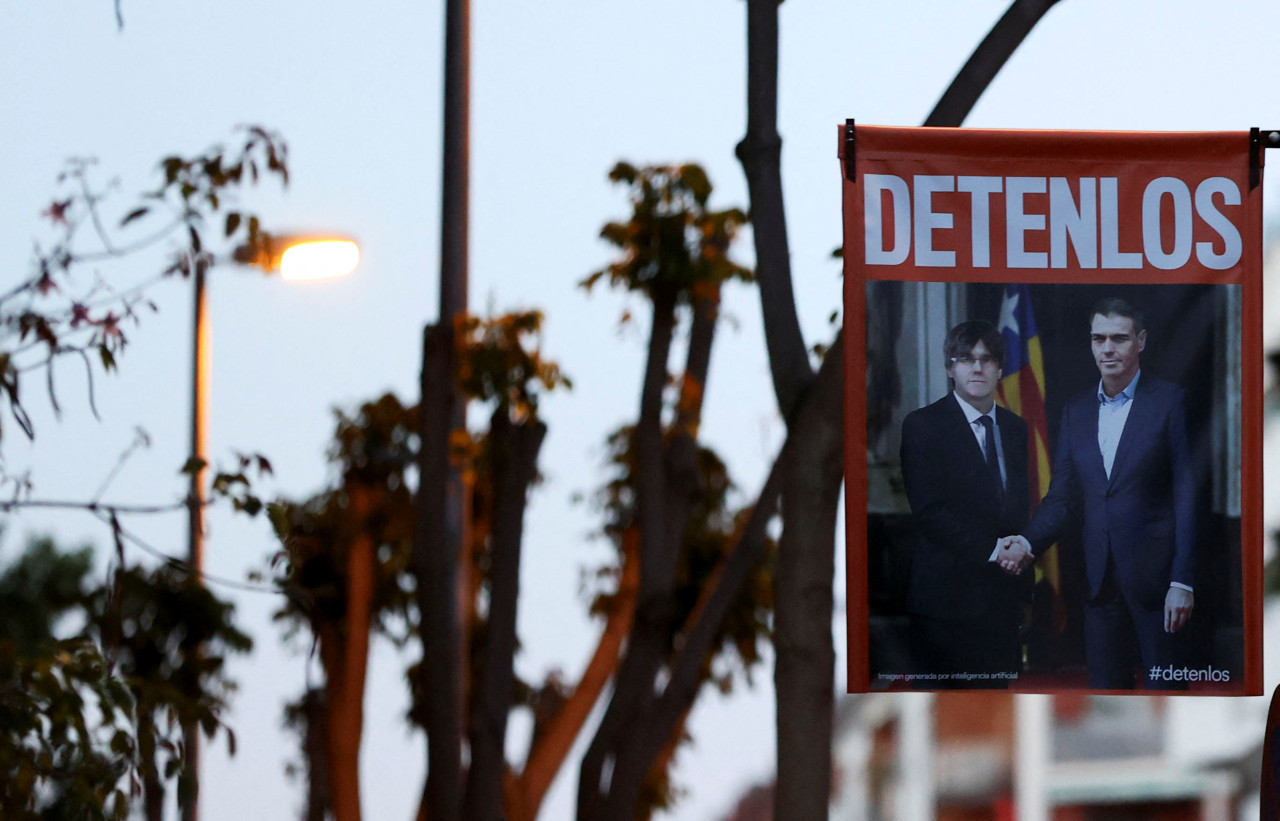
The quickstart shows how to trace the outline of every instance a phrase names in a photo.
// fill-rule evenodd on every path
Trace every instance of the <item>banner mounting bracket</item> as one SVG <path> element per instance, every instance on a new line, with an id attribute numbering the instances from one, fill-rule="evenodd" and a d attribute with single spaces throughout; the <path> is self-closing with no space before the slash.
<path id="1" fill-rule="evenodd" d="M 1262 151 L 1271 148 L 1280 148 L 1280 130 L 1264 130 L 1254 126 L 1250 132 L 1250 189 L 1255 188 L 1261 183 Z"/>
<path id="2" fill-rule="evenodd" d="M 844 168 L 846 180 L 856 183 L 856 146 L 855 121 L 852 117 L 845 121 L 844 148 Z"/>

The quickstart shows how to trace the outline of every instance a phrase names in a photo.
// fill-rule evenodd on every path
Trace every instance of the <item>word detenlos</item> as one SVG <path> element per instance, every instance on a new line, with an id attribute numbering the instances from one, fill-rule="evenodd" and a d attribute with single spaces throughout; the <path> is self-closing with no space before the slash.
<path id="1" fill-rule="evenodd" d="M 897 175 L 865 173 L 860 181 L 864 191 L 865 265 L 894 267 L 912 260 L 917 267 L 992 267 L 992 252 L 1004 255 L 995 266 L 1016 269 L 1074 268 L 1087 269 L 1178 269 L 1195 260 L 1206 269 L 1225 270 L 1239 264 L 1242 254 L 1242 233 L 1230 216 L 1243 201 L 1238 185 L 1227 177 L 1209 177 L 1194 182 L 1167 175 L 1150 180 L 1142 191 L 1139 210 L 1135 192 L 1123 191 L 1119 177 L 1077 177 L 913 175 L 909 180 Z"/>

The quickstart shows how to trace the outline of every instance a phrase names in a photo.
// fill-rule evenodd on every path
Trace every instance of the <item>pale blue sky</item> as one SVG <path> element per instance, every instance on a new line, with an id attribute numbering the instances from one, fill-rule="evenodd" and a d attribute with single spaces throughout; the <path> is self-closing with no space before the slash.
<path id="1" fill-rule="evenodd" d="M 164 154 L 199 152 L 243 122 L 267 125 L 288 139 L 293 183 L 283 196 L 269 187 L 245 199 L 276 228 L 340 228 L 360 238 L 365 258 L 357 275 L 342 281 L 295 286 L 230 269 L 213 273 L 214 366 L 211 455 L 254 449 L 270 455 L 278 475 L 266 489 L 299 497 L 322 488 L 333 405 L 347 406 L 390 389 L 415 399 L 421 327 L 436 318 L 443 3 L 223 0 L 217 3 L 123 0 L 126 29 L 117 33 L 110 0 L 70 4 L 7 4 L 0 34 L 0 221 L 0 257 L 10 283 L 26 272 L 32 240 L 50 236 L 40 218 L 65 157 L 93 155 L 127 194 L 155 185 L 154 163 Z M 624 298 L 601 291 L 587 297 L 574 284 L 609 258 L 597 229 L 625 208 L 604 177 L 613 162 L 701 161 L 717 187 L 716 206 L 745 205 L 745 185 L 732 149 L 745 129 L 744 4 L 739 0 L 473 2 L 472 308 L 540 307 L 548 311 L 546 346 L 579 387 L 546 403 L 545 483 L 533 496 L 523 574 L 521 672 L 536 677 L 552 666 L 579 671 L 594 638 L 576 591 L 581 567 L 606 555 L 586 538 L 598 520 L 569 497 L 596 487 L 603 435 L 635 414 L 644 328 L 615 330 Z M 1261 0 L 1062 0 L 1008 65 L 967 123 L 976 126 L 1178 130 L 1280 127 L 1279 5 Z M 1002 0 L 867 2 L 791 0 L 783 5 L 780 130 L 793 262 L 802 324 L 810 343 L 829 341 L 828 315 L 840 305 L 840 279 L 830 251 L 840 243 L 836 123 L 919 124 L 971 49 L 1008 5 Z M 118 375 L 98 380 L 99 424 L 77 397 L 83 382 L 70 368 L 58 378 L 64 418 L 55 422 L 40 391 L 28 392 L 39 431 L 33 448 L 6 430 L 3 456 L 10 472 L 31 468 L 39 496 L 73 498 L 90 495 L 141 424 L 155 445 L 128 465 L 107 496 L 118 501 L 173 500 L 184 492 L 176 470 L 185 458 L 188 390 L 189 288 L 171 281 L 154 292 L 162 311 L 133 332 Z M 303 795 L 281 772 L 294 742 L 279 729 L 281 704 L 304 686 L 306 660 L 280 646 L 269 596 L 230 592 L 258 644 L 254 655 L 231 668 L 242 687 L 230 718 L 241 744 L 234 760 L 213 746 L 204 780 L 204 817 L 210 821 L 289 817 Z M 744 495 L 753 495 L 782 436 L 768 384 L 755 293 L 736 285 L 725 304 L 735 323 L 719 337 L 710 379 L 705 436 L 727 459 Z M 772 770 L 772 670 L 761 669 L 754 692 L 703 698 L 691 721 L 697 745 L 681 754 L 677 781 L 691 788 L 675 819 L 711 819 L 726 811 L 736 793 Z M 363 760 L 366 818 L 409 819 L 422 782 L 422 742 L 402 729 L 401 662 L 384 646 L 374 654 Z M 210 572 L 239 579 L 275 548 L 266 524 L 213 514 L 208 549 Z M 107 534 L 89 518 L 26 516 L 9 528 L 3 552 L 9 555 L 26 532 L 51 530 L 66 541 L 91 540 L 105 553 Z M 178 555 L 185 549 L 181 516 L 135 524 L 151 542 Z M 543 818 L 570 817 L 576 769 L 570 768 L 551 793 Z M 154 259 L 106 275 L 127 277 L 152 270 Z"/>

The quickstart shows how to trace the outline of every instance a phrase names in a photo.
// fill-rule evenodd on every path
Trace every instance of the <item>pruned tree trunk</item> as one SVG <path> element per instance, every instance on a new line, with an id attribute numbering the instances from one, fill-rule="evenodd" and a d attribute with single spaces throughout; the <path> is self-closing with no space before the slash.
<path id="1" fill-rule="evenodd" d="M 807 448 L 817 444 L 816 437 L 805 432 L 811 428 L 840 435 L 843 387 L 841 357 L 842 341 L 838 338 L 812 386 L 812 396 L 803 397 L 805 410 L 776 459 L 740 539 L 733 551 L 706 586 L 698 604 L 681 632 L 683 640 L 680 650 L 669 666 L 669 678 L 661 694 L 645 711 L 645 720 L 634 728 L 632 755 L 639 761 L 655 762 L 682 724 L 697 695 L 700 683 L 701 667 L 718 629 L 763 551 L 769 521 L 773 518 L 785 480 L 793 476 L 798 466 L 809 465 Z M 829 716 L 831 708 L 831 683 L 828 675 L 826 687 L 826 710 Z M 830 655 L 831 638 L 828 618 L 827 648 Z M 835 469 L 842 465 L 837 459 Z M 828 749 L 825 760 L 830 761 Z"/>
<path id="2" fill-rule="evenodd" d="M 163 821 L 165 792 L 164 784 L 157 771 L 157 766 L 154 722 L 151 713 L 146 708 L 138 708 L 137 716 L 140 760 L 144 763 L 140 768 L 142 780 L 144 810 L 147 821 Z"/>
<path id="3" fill-rule="evenodd" d="M 306 821 L 326 821 L 332 808 L 327 747 L 326 714 L 323 689 L 311 688 L 305 694 L 302 707 L 305 724 L 304 749 L 306 761 L 308 790 L 306 811 L 304 817 Z"/>
<path id="4" fill-rule="evenodd" d="M 748 20 L 748 132 L 737 148 L 748 182 L 768 352 L 780 411 L 803 448 L 804 459 L 787 468 L 783 494 L 783 529 L 775 584 L 776 670 L 778 733 L 778 776 L 774 816 L 779 821 L 825 818 L 830 790 L 833 656 L 831 636 L 834 532 L 842 453 L 839 416 L 830 404 L 842 402 L 840 368 L 826 369 L 811 394 L 806 394 L 808 367 L 803 339 L 795 322 L 781 187 L 780 140 L 777 130 L 778 0 L 747 0 Z M 959 126 L 995 75 L 1056 0 L 1016 0 L 960 72 L 924 124 Z M 786 278 L 785 289 L 775 280 Z M 827 358 L 839 355 L 834 347 Z"/>
<path id="5" fill-rule="evenodd" d="M 655 677 L 663 661 L 672 617 L 670 591 L 679 544 L 670 544 L 667 537 L 671 523 L 665 509 L 666 449 L 663 445 L 661 418 L 663 389 L 668 375 L 667 365 L 675 322 L 675 289 L 658 287 L 653 294 L 653 318 L 645 372 L 642 385 L 640 415 L 634 433 L 637 523 L 640 531 L 641 553 L 638 602 L 626 652 L 615 678 L 614 693 L 581 763 L 578 790 L 578 820 L 591 821 L 619 816 L 613 787 L 619 776 L 627 777 L 632 774 L 618 772 L 618 751 L 628 740 L 629 731 L 652 692 Z M 621 817 L 628 818 L 632 807 Z"/>
<path id="6" fill-rule="evenodd" d="M 346 488 L 352 519 L 359 524 L 354 538 L 349 546 L 345 571 L 346 591 L 346 612 L 342 623 L 325 623 L 320 630 L 320 657 L 326 676 L 324 700 L 328 714 L 324 724 L 326 762 L 332 811 L 335 821 L 361 821 L 359 755 L 363 728 L 363 700 L 367 669 L 376 559 L 372 537 L 367 533 L 366 520 L 371 507 L 368 489 L 349 484 Z"/>
<path id="7" fill-rule="evenodd" d="M 507 723 L 514 691 L 513 663 L 517 642 L 516 622 L 523 523 L 528 488 L 535 477 L 537 455 L 546 432 L 546 426 L 535 420 L 512 424 L 506 406 L 500 406 L 490 420 L 489 445 L 493 452 L 492 475 L 494 490 L 490 552 L 490 605 L 486 643 L 476 704 L 471 712 L 469 733 L 471 756 L 465 799 L 465 817 L 471 821 L 503 821 L 503 784 L 506 771 L 505 746 Z"/>
<path id="8" fill-rule="evenodd" d="M 775 650 L 776 727 L 778 748 L 775 811 L 776 819 L 825 819 L 831 790 L 831 738 L 834 704 L 833 579 L 836 522 L 843 468 L 843 413 L 842 344 L 836 344 L 827 355 L 828 360 L 799 411 L 789 444 L 799 457 L 789 460 L 784 469 L 782 499 L 783 530 L 779 544 L 775 584 L 774 646 Z"/>
<path id="9" fill-rule="evenodd" d="M 841 457 L 838 417 L 834 452 L 805 449 L 783 469 L 783 530 L 775 579 L 775 667 L 778 781 L 774 813 L 778 820 L 824 818 L 831 786 L 830 759 L 832 712 L 833 643 L 831 638 L 834 537 L 834 515 L 828 526 L 823 503 L 834 494 L 815 475 L 804 481 L 812 459 L 823 465 Z M 781 179 L 781 139 L 777 130 L 778 86 L 778 5 L 777 0 L 747 0 L 748 40 L 747 132 L 737 151 L 747 177 L 768 353 L 779 407 L 791 433 L 813 446 L 825 444 L 823 431 L 797 430 L 801 416 L 817 421 L 816 415 L 799 406 L 812 380 L 806 346 L 796 321 Z M 799 806 L 786 803 L 783 790 L 790 796 L 806 796 Z M 828 379 L 840 383 L 838 367 Z M 838 494 L 839 473 L 833 485 Z"/>

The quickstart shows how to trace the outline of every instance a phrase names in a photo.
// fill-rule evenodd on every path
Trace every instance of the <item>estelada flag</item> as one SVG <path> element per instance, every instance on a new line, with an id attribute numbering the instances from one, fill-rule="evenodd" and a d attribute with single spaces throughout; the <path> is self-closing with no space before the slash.
<path id="1" fill-rule="evenodd" d="M 1038 131 L 855 126 L 851 122 L 838 130 L 843 182 L 845 315 L 848 680 L 850 692 L 898 686 L 880 681 L 879 666 L 894 663 L 893 654 L 881 654 L 873 670 L 870 614 L 899 593 L 872 589 L 883 579 L 901 586 L 894 567 L 868 566 L 869 524 L 890 539 L 904 503 L 894 502 L 893 457 L 882 424 L 868 437 L 868 367 L 874 353 L 876 373 L 896 367 L 886 356 L 906 356 L 901 351 L 867 350 L 869 329 L 888 339 L 880 313 L 869 322 L 868 301 L 876 283 L 1065 285 L 1071 287 L 1230 286 L 1231 318 L 1212 321 L 1216 350 L 1236 356 L 1227 364 L 1239 378 L 1211 388 L 1230 394 L 1213 405 L 1238 427 L 1239 466 L 1213 455 L 1215 492 L 1225 487 L 1227 517 L 1239 516 L 1242 587 L 1225 593 L 1243 604 L 1243 662 L 1217 694 L 1261 693 L 1261 370 L 1262 150 L 1248 132 L 1182 133 Z M 923 363 L 935 355 L 925 342 L 964 317 L 962 292 L 951 290 L 938 302 L 936 288 L 914 302 L 915 315 L 902 320 L 924 330 L 910 344 Z M 929 368 L 886 383 L 918 399 L 936 389 Z M 1018 369 L 1018 396 L 1026 398 L 1025 369 Z M 1042 334 L 1045 328 L 1043 311 L 1056 306 L 1036 305 Z M 899 630 L 891 620 L 879 622 L 875 630 Z M 1177 672 L 1198 683 L 1201 670 Z M 874 450 L 876 482 L 868 481 Z M 1035 462 L 1037 482 L 1044 462 Z"/>
<path id="2" fill-rule="evenodd" d="M 1004 374 L 998 385 L 996 397 L 999 404 L 1022 417 L 1027 424 L 1028 442 L 1028 483 L 1033 511 L 1048 490 L 1051 476 L 1051 467 L 1047 419 L 1045 405 L 1045 381 L 1043 355 L 1029 288 L 1025 283 L 1010 283 L 1006 285 L 997 327 L 1005 342 Z M 1054 628 L 1060 630 L 1066 619 L 1061 604 L 1061 578 L 1056 544 L 1036 562 L 1037 577 L 1048 581 L 1054 592 L 1053 613 Z"/>

